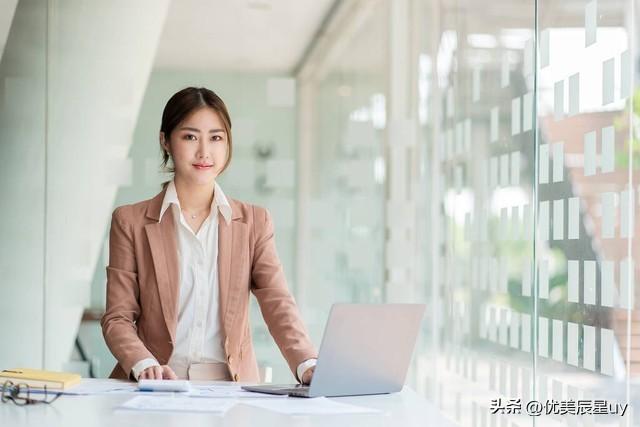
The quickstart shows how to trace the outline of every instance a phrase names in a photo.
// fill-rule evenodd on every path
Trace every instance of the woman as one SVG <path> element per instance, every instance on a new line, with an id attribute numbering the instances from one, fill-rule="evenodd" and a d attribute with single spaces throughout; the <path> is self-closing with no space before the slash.
<path id="1" fill-rule="evenodd" d="M 251 382 L 259 382 L 258 369 L 251 339 L 248 314 L 249 290 L 255 295 L 270 331 L 298 381 L 308 384 L 312 376 L 317 354 L 308 336 L 294 301 L 287 288 L 284 274 L 276 252 L 271 218 L 265 209 L 226 197 L 215 178 L 230 164 L 232 149 L 231 123 L 225 103 L 209 89 L 188 87 L 172 96 L 163 111 L 160 138 L 164 167 L 172 160 L 174 176 L 153 199 L 117 208 L 113 213 L 110 235 L 110 257 L 107 269 L 107 296 L 106 311 L 101 323 L 106 343 L 118 362 L 112 373 L 111 378 L 229 380 Z"/>

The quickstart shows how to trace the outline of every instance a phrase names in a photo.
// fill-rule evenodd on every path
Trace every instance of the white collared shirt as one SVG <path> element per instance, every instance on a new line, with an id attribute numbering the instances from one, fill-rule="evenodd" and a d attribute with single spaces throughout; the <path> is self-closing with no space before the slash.
<path id="1" fill-rule="evenodd" d="M 183 215 L 173 179 L 168 185 L 162 205 L 159 222 L 168 209 L 172 210 L 176 225 L 180 279 L 180 287 L 177 326 L 173 352 L 168 364 L 179 378 L 188 378 L 188 368 L 193 363 L 225 363 L 225 354 L 222 344 L 222 333 L 219 314 L 218 251 L 218 211 L 229 225 L 232 217 L 232 209 L 220 186 L 215 182 L 214 194 L 209 215 L 195 234 L 189 226 Z M 155 359 L 148 358 L 137 362 L 131 369 L 136 380 L 142 371 L 149 367 L 160 365 Z M 310 359 L 301 363 L 297 368 L 297 374 L 300 379 L 306 370 L 315 365 L 316 359 Z"/>

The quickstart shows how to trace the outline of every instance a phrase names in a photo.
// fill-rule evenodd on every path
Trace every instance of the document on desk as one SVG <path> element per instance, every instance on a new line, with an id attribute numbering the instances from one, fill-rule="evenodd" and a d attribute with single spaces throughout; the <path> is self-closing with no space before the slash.
<path id="1" fill-rule="evenodd" d="M 356 414 L 381 413 L 381 411 L 376 409 L 352 405 L 328 399 L 324 397 L 319 397 L 315 398 L 298 398 L 276 399 L 246 400 L 241 403 L 265 409 L 284 414 L 295 415 L 343 414 Z"/>
<path id="2" fill-rule="evenodd" d="M 237 403 L 230 399 L 208 398 L 194 398 L 179 396 L 173 397 L 152 395 L 150 396 L 138 396 L 131 399 L 122 404 L 119 408 L 122 409 L 146 411 L 162 411 L 185 412 L 210 412 L 224 414 Z"/>
<path id="3" fill-rule="evenodd" d="M 80 383 L 62 391 L 57 392 L 66 395 L 88 395 L 118 393 L 136 393 L 138 388 L 137 383 L 119 380 L 109 379 L 82 379 Z"/>
<path id="4" fill-rule="evenodd" d="M 189 396 L 193 397 L 218 398 L 237 398 L 272 399 L 270 398 L 283 399 L 288 397 L 285 395 L 273 395 L 262 393 L 251 392 L 244 390 L 239 386 L 235 385 L 192 385 L 192 389 L 189 393 Z"/>

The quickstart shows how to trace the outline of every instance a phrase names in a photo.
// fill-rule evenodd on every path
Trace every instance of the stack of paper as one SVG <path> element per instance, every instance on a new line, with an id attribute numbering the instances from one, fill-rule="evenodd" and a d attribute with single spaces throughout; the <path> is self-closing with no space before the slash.
<path id="1" fill-rule="evenodd" d="M 159 396 L 157 395 L 137 396 L 125 402 L 121 407 L 124 409 L 156 411 L 193 412 L 211 412 L 224 414 L 237 403 L 233 400 L 228 399 L 200 398 L 196 399 L 188 397 L 173 397 Z"/>

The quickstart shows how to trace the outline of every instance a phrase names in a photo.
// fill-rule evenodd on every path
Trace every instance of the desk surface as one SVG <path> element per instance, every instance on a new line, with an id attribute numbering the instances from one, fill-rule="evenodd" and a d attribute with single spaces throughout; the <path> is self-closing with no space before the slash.
<path id="1" fill-rule="evenodd" d="M 445 419 L 435 405 L 422 397 L 406 386 L 402 392 L 388 395 L 345 397 L 334 399 L 338 401 L 383 410 L 382 414 L 316 415 L 294 416 L 284 415 L 262 409 L 240 404 L 232 408 L 223 416 L 214 414 L 157 412 L 143 412 L 114 409 L 122 403 L 131 398 L 131 394 L 76 396 L 63 396 L 51 405 L 37 405 L 22 407 L 9 403 L 0 404 L 0 426 L 59 426 L 69 427 L 116 426 L 120 427 L 131 426 L 139 427 L 148 426 L 158 427 L 169 426 L 181 427 L 204 426 L 329 426 L 333 427 L 348 426 L 401 426 L 406 427 L 431 425 L 441 427 L 454 426 L 451 422 Z"/>

